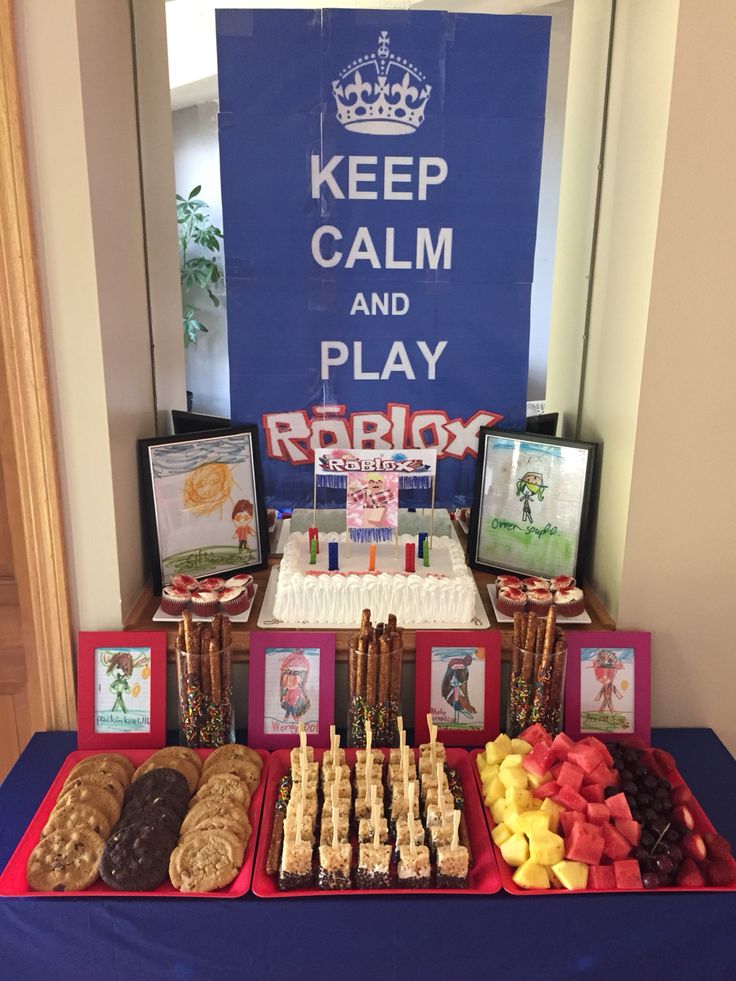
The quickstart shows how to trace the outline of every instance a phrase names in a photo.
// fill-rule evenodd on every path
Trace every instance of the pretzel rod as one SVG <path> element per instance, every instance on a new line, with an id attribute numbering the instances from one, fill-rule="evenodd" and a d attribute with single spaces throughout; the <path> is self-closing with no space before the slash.
<path id="1" fill-rule="evenodd" d="M 185 650 L 187 653 L 187 676 L 191 683 L 196 683 L 199 678 L 199 667 L 198 658 L 199 652 L 197 632 L 194 627 L 191 611 L 185 610 L 182 616 L 182 621 L 184 626 L 185 642 Z"/>
<path id="2" fill-rule="evenodd" d="M 548 609 L 545 626 L 544 639 L 542 654 L 547 659 L 551 658 L 556 632 L 556 620 L 557 614 L 554 605 Z"/>
<path id="3" fill-rule="evenodd" d="M 365 698 L 366 670 L 367 652 L 361 650 L 356 653 L 356 677 L 354 693 L 357 697 Z"/>
<path id="4" fill-rule="evenodd" d="M 200 646 L 201 654 L 201 667 L 200 678 L 202 691 L 205 696 L 210 697 L 212 692 L 211 677 L 210 658 L 211 628 L 205 625 L 201 632 Z"/>
<path id="5" fill-rule="evenodd" d="M 214 640 L 210 640 L 209 647 L 209 657 L 211 681 L 211 692 L 212 698 L 216 705 L 220 705 L 222 698 L 221 667 L 220 654 L 216 647 Z"/>
<path id="6" fill-rule="evenodd" d="M 545 637 L 544 622 L 541 618 L 538 622 L 538 628 L 536 640 L 536 654 L 541 657 L 543 650 Z"/>
<path id="7" fill-rule="evenodd" d="M 223 619 L 224 615 L 222 613 L 218 613 L 213 617 L 211 626 L 212 638 L 218 651 L 222 650 L 222 633 Z"/>
<path id="8" fill-rule="evenodd" d="M 522 641 L 522 636 L 523 614 L 519 611 L 515 611 L 513 617 L 513 630 L 512 643 L 517 647 L 521 645 Z"/>
<path id="9" fill-rule="evenodd" d="M 222 653 L 221 676 L 221 681 L 223 698 L 229 703 L 232 701 L 232 633 L 231 622 L 227 616 L 223 615 L 220 623 L 221 633 L 221 648 Z"/>
<path id="10" fill-rule="evenodd" d="M 348 688 L 349 692 L 356 694 L 357 673 L 357 669 L 359 654 L 357 647 L 357 634 L 355 638 L 351 643 L 349 648 L 348 671 L 349 671 Z"/>
<path id="11" fill-rule="evenodd" d="M 376 705 L 377 694 L 378 656 L 376 642 L 372 641 L 369 645 L 366 663 L 366 672 L 365 693 L 366 703 L 370 706 Z"/>
<path id="12" fill-rule="evenodd" d="M 526 618 L 527 628 L 524 646 L 524 650 L 534 650 L 536 639 L 536 616 L 532 613 L 528 613 Z"/>

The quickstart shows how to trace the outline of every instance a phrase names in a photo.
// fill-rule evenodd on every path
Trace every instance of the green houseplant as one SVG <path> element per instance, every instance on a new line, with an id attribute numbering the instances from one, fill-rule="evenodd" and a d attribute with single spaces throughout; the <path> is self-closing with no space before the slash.
<path id="1" fill-rule="evenodd" d="M 223 232 L 211 222 L 208 203 L 198 197 L 201 190 L 201 184 L 192 189 L 186 198 L 176 194 L 180 260 L 180 277 L 182 290 L 183 332 L 185 347 L 197 343 L 200 333 L 209 331 L 195 302 L 204 293 L 216 308 L 220 305 L 218 290 L 222 288 L 223 272 L 219 261 L 220 243 L 223 237 Z"/>

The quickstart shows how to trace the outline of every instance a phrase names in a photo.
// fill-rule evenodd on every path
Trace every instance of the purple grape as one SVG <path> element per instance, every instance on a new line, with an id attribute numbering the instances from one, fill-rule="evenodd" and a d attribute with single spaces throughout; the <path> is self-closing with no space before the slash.
<path id="1" fill-rule="evenodd" d="M 674 886 L 675 881 L 673 876 L 668 874 L 661 874 L 661 873 L 657 875 L 659 882 L 659 886 L 664 887 Z"/>
<path id="2" fill-rule="evenodd" d="M 675 870 L 675 863 L 669 854 L 660 854 L 655 857 L 654 863 L 656 868 L 659 873 L 670 874 Z"/>
<path id="3" fill-rule="evenodd" d="M 642 876 L 642 884 L 645 889 L 654 889 L 658 887 L 660 883 L 658 874 L 652 871 L 647 871 Z"/>
<path id="4" fill-rule="evenodd" d="M 681 848 L 676 844 L 668 842 L 666 846 L 667 852 L 678 867 L 683 862 L 683 853 Z"/>

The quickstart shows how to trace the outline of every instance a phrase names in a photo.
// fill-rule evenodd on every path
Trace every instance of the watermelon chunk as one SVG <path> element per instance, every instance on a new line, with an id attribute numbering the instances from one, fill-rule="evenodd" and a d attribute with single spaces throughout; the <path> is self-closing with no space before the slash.
<path id="1" fill-rule="evenodd" d="M 624 859 L 622 860 L 614 861 L 613 866 L 616 884 L 616 887 L 620 889 L 642 889 L 643 887 L 641 880 L 639 865 L 636 859 Z"/>
<path id="2" fill-rule="evenodd" d="M 550 771 L 552 774 L 554 779 L 557 780 L 563 765 L 563 762 L 558 762 L 553 766 L 552 766 Z"/>
<path id="3" fill-rule="evenodd" d="M 603 803 L 605 799 L 604 788 L 598 784 L 592 784 L 581 787 L 579 792 L 589 803 Z"/>
<path id="4" fill-rule="evenodd" d="M 544 800 L 545 798 L 552 797 L 558 792 L 559 786 L 556 781 L 549 781 L 532 790 L 532 796 L 538 799 Z"/>
<path id="5" fill-rule="evenodd" d="M 628 840 L 633 847 L 639 844 L 641 833 L 641 826 L 637 821 L 620 818 L 614 818 L 614 827 Z"/>
<path id="6" fill-rule="evenodd" d="M 592 824 L 603 825 L 608 825 L 610 820 L 610 812 L 604 803 L 588 803 L 587 807 L 586 816 L 587 821 Z"/>
<path id="7" fill-rule="evenodd" d="M 654 757 L 658 764 L 667 775 L 676 769 L 676 764 L 673 756 L 668 751 L 656 748 L 652 752 Z"/>
<path id="8" fill-rule="evenodd" d="M 568 751 L 567 758 L 568 762 L 576 764 L 586 773 L 592 772 L 595 768 L 601 764 L 601 759 L 597 751 L 592 747 L 584 743 L 578 742 L 575 746 Z"/>
<path id="9" fill-rule="evenodd" d="M 679 886 L 691 888 L 701 888 L 705 886 L 705 880 L 700 870 L 691 858 L 686 857 L 683 861 L 678 872 L 676 881 Z"/>
<path id="10" fill-rule="evenodd" d="M 583 821 L 575 823 L 571 828 L 569 836 L 565 840 L 565 857 L 571 860 L 583 862 L 589 865 L 599 865 L 604 847 L 603 833 L 600 826 Z"/>
<path id="11" fill-rule="evenodd" d="M 599 739 L 593 736 L 589 736 L 579 741 L 591 746 L 597 750 L 606 766 L 613 767 L 613 759 L 606 745 Z"/>
<path id="12" fill-rule="evenodd" d="M 559 771 L 555 778 L 561 786 L 569 786 L 575 791 L 579 792 L 582 785 L 584 773 L 581 769 L 574 764 L 565 761 L 559 764 Z"/>
<path id="13" fill-rule="evenodd" d="M 612 890 L 616 888 L 616 881 L 613 865 L 596 865 L 589 868 L 588 884 L 588 888 L 599 890 Z"/>
<path id="14" fill-rule="evenodd" d="M 614 861 L 626 858 L 631 854 L 631 844 L 612 824 L 605 824 L 602 829 L 604 840 L 604 849 L 603 854 Z"/>
<path id="15" fill-rule="evenodd" d="M 624 793 L 618 793 L 606 799 L 605 804 L 609 810 L 613 818 L 622 818 L 628 820 L 632 820 L 631 812 Z"/>
<path id="16" fill-rule="evenodd" d="M 555 760 L 566 760 L 569 751 L 575 746 L 574 741 L 564 733 L 560 732 L 554 739 L 551 747 Z"/>
<path id="17" fill-rule="evenodd" d="M 552 795 L 552 800 L 570 810 L 586 812 L 587 808 L 587 801 L 579 794 L 570 787 L 559 787 L 557 793 Z"/>
<path id="18" fill-rule="evenodd" d="M 528 772 L 542 776 L 549 770 L 552 762 L 552 755 L 550 747 L 544 742 L 538 742 L 529 753 L 524 756 L 521 764 L 522 768 Z"/>
<path id="19" fill-rule="evenodd" d="M 617 771 L 610 769 L 605 763 L 601 762 L 590 772 L 585 774 L 583 781 L 584 785 L 596 784 L 603 787 L 616 785 L 616 777 Z"/>
<path id="20" fill-rule="evenodd" d="M 572 827 L 575 823 L 585 822 L 585 817 L 580 811 L 562 811 L 559 815 L 559 820 L 563 835 L 566 839 L 569 835 Z"/>
<path id="21" fill-rule="evenodd" d="M 551 742 L 551 737 L 540 723 L 533 723 L 522 732 L 519 737 L 534 746 L 541 741 Z"/>

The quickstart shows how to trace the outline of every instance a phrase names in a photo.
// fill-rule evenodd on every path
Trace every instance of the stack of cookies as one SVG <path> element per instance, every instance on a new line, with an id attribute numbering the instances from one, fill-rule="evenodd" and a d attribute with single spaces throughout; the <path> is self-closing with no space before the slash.
<path id="1" fill-rule="evenodd" d="M 229 744 L 214 751 L 204 762 L 197 792 L 193 798 L 181 827 L 179 840 L 169 862 L 169 876 L 173 885 L 183 892 L 207 892 L 227 886 L 239 873 L 252 829 L 248 816 L 251 796 L 260 782 L 262 765 L 261 757 L 247 746 Z"/>
<path id="2" fill-rule="evenodd" d="M 83 890 L 96 881 L 106 841 L 120 816 L 125 790 L 135 769 L 126 756 L 110 753 L 86 757 L 70 771 L 42 833 L 39 843 L 30 855 L 27 866 L 27 883 L 32 890 L 61 892 Z"/>

